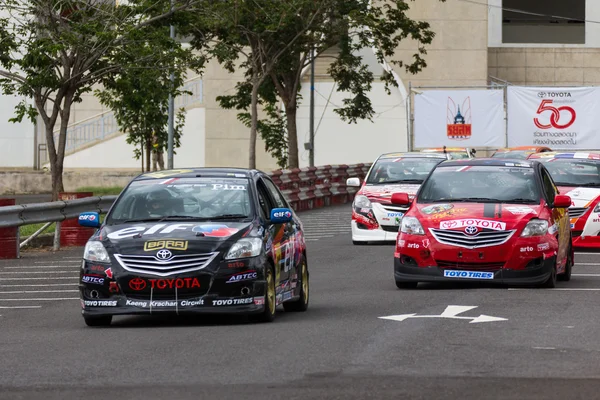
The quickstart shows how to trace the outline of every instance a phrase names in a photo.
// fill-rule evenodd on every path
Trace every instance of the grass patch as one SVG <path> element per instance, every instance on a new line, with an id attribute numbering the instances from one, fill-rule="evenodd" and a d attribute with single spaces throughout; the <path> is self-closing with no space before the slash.
<path id="1" fill-rule="evenodd" d="M 84 187 L 78 188 L 74 191 L 79 192 L 92 192 L 95 196 L 99 196 L 118 195 L 123 189 L 124 188 L 119 186 L 116 186 L 112 187 Z"/>
<path id="2" fill-rule="evenodd" d="M 39 229 L 45 225 L 45 223 L 41 223 L 37 224 L 33 224 L 20 226 L 19 230 L 21 238 L 27 237 L 35 233 Z M 42 232 L 42 234 L 50 234 L 48 233 L 54 234 L 56 225 L 54 223 L 51 225 Z M 100 218 L 102 224 L 105 218 L 105 215 L 101 215 Z"/>

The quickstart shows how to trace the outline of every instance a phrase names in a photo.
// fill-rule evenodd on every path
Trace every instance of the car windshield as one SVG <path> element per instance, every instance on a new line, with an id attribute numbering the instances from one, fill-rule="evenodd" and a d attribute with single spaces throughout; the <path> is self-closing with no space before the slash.
<path id="1" fill-rule="evenodd" d="M 551 175 L 556 185 L 563 186 L 581 186 L 600 187 L 600 161 L 585 160 L 553 158 L 548 160 L 540 159 Z"/>
<path id="2" fill-rule="evenodd" d="M 492 155 L 492 158 L 497 158 L 516 159 L 527 159 L 530 153 L 522 151 L 509 151 L 507 152 L 498 152 Z"/>
<path id="3" fill-rule="evenodd" d="M 476 166 L 466 165 L 464 166 L 454 166 L 440 167 L 435 170 L 427 181 L 421 188 L 417 202 L 422 203 L 447 202 L 491 202 L 536 204 L 540 202 L 541 194 L 533 168 L 506 166 Z"/>
<path id="4" fill-rule="evenodd" d="M 451 159 L 468 159 L 469 157 L 469 155 L 465 152 L 447 152 L 447 154 L 449 154 Z"/>
<path id="5" fill-rule="evenodd" d="M 200 220 L 227 219 L 235 220 L 249 218 L 253 216 L 249 192 L 249 180 L 245 178 L 198 177 L 192 178 L 157 179 L 134 181 L 123 193 L 107 217 L 106 224 L 111 225 L 127 222 L 138 222 L 160 220 L 177 220 L 196 219 Z"/>
<path id="6" fill-rule="evenodd" d="M 446 159 L 431 157 L 400 157 L 396 158 L 384 158 L 377 161 L 366 180 L 366 184 L 383 184 L 408 182 L 413 183 L 422 183 L 427 177 L 432 169 L 439 163 Z"/>

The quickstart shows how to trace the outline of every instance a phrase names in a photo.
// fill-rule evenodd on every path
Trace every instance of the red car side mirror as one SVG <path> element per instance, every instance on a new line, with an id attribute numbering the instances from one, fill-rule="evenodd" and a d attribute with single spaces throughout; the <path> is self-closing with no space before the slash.
<path id="1" fill-rule="evenodd" d="M 404 193 L 393 193 L 391 199 L 391 203 L 395 205 L 404 206 L 406 206 L 410 205 L 410 200 L 408 194 Z"/>
<path id="2" fill-rule="evenodd" d="M 556 195 L 554 201 L 554 207 L 557 208 L 567 208 L 571 206 L 572 202 L 570 196 L 562 195 Z"/>

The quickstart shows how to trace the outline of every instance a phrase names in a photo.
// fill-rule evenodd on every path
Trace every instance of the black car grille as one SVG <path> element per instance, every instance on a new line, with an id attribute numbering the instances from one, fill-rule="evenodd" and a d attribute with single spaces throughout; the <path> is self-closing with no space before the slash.
<path id="1" fill-rule="evenodd" d="M 578 218 L 584 215 L 588 209 L 589 208 L 583 207 L 572 207 L 568 209 L 568 212 L 569 218 Z"/>
<path id="2" fill-rule="evenodd" d="M 440 268 L 460 270 L 490 271 L 501 270 L 505 263 L 503 262 L 467 262 L 447 261 L 437 260 L 437 264 Z"/>
<path id="3" fill-rule="evenodd" d="M 399 226 L 395 226 L 381 225 L 381 227 L 384 231 L 389 232 L 395 232 L 397 233 L 399 229 Z"/>
<path id="4" fill-rule="evenodd" d="M 515 231 L 516 230 L 496 231 L 484 231 L 472 236 L 468 235 L 461 231 L 446 230 L 430 228 L 430 231 L 436 240 L 441 243 L 449 245 L 467 248 L 471 249 L 501 245 L 507 242 L 511 238 Z"/>
<path id="5" fill-rule="evenodd" d="M 190 254 L 173 256 L 170 260 L 164 261 L 158 260 L 155 256 L 135 255 L 125 255 L 115 254 L 115 258 L 126 271 L 136 274 L 146 274 L 164 277 L 179 274 L 187 273 L 197 271 L 202 269 L 209 265 L 219 253 L 215 252 L 212 253 L 194 254 Z"/>
<path id="6" fill-rule="evenodd" d="M 382 206 L 386 211 L 391 212 L 401 212 L 405 213 L 408 209 L 408 207 L 404 207 L 388 204 L 382 204 Z"/>

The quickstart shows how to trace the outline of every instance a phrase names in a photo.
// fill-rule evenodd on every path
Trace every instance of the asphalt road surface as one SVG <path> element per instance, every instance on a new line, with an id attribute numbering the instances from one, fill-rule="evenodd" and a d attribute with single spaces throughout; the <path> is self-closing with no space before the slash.
<path id="1" fill-rule="evenodd" d="M 452 284 L 421 285 L 417 290 L 397 290 L 392 278 L 392 245 L 352 246 L 349 233 L 349 206 L 302 213 L 307 233 L 311 282 L 310 308 L 306 313 L 279 313 L 273 324 L 250 324 L 243 318 L 221 317 L 178 318 L 174 317 L 117 317 L 110 328 L 87 328 L 81 316 L 76 285 L 81 249 L 53 252 L 26 252 L 21 260 L 0 261 L 0 399 L 13 399 L 251 399 L 587 399 L 598 398 L 600 378 L 600 261 L 597 255 L 577 253 L 573 279 L 552 290 Z M 388 319 L 379 318 L 407 314 L 415 315 Z"/>

